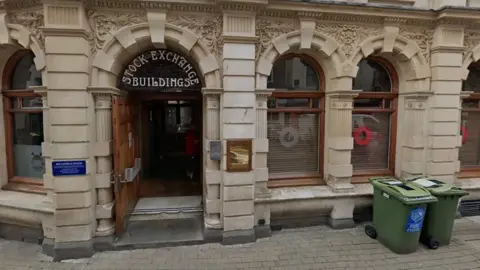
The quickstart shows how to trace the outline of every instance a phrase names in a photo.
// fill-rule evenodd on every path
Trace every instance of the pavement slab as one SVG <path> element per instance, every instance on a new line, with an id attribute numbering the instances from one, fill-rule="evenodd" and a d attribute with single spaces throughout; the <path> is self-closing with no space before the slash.
<path id="1" fill-rule="evenodd" d="M 353 229 L 333 230 L 325 226 L 290 229 L 276 232 L 269 238 L 259 240 L 255 243 L 227 246 L 211 244 L 152 249 L 142 249 L 123 251 L 97 252 L 92 258 L 56 262 L 41 253 L 41 247 L 37 245 L 0 239 L 0 270 L 37 269 L 114 270 L 195 269 L 271 269 L 282 270 L 320 269 L 343 270 L 350 269 L 397 270 L 418 269 L 427 270 L 431 269 L 440 270 L 480 269 L 480 218 L 464 218 L 456 221 L 451 245 L 434 250 L 428 250 L 420 244 L 417 252 L 409 255 L 396 255 L 376 241 L 366 236 L 362 224 Z"/>

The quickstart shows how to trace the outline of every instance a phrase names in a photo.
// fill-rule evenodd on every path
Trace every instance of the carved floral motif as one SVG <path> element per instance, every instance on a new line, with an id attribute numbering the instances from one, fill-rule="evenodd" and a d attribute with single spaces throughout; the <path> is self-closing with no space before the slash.
<path id="1" fill-rule="evenodd" d="M 259 38 L 256 48 L 256 58 L 258 59 L 260 56 L 272 42 L 272 40 L 279 36 L 296 30 L 295 25 L 292 21 L 286 20 L 280 20 L 271 18 L 265 19 L 256 19 L 256 34 Z"/>
<path id="2" fill-rule="evenodd" d="M 464 34 L 464 42 L 465 50 L 464 55 L 471 51 L 474 48 L 478 45 L 480 44 L 480 33 L 479 31 L 471 30 L 466 30 Z"/>
<path id="3" fill-rule="evenodd" d="M 146 15 L 137 13 L 131 13 L 111 12 L 88 10 L 88 21 L 92 31 L 91 39 L 92 47 L 92 51 L 96 51 L 102 49 L 106 41 L 118 30 L 125 26 L 137 24 L 146 22 Z"/>
<path id="4" fill-rule="evenodd" d="M 326 34 L 330 36 L 340 43 L 341 48 L 345 54 L 346 57 L 349 58 L 353 56 L 354 51 L 361 43 L 363 41 L 369 37 L 377 36 L 381 34 L 383 29 L 382 26 L 374 26 L 346 24 L 330 24 L 318 23 L 316 26 L 316 31 Z"/>
<path id="5" fill-rule="evenodd" d="M 18 24 L 23 26 L 27 28 L 33 36 L 43 44 L 44 44 L 45 38 L 43 33 L 40 29 L 44 26 L 44 15 L 42 9 L 37 11 L 30 11 L 24 12 L 14 13 L 9 16 L 9 22 L 13 24 Z"/>
<path id="6" fill-rule="evenodd" d="M 416 42 L 420 49 L 422 54 L 425 58 L 427 62 L 430 62 L 430 53 L 433 42 L 433 38 L 434 28 L 415 28 L 404 26 L 406 27 L 401 27 L 399 31 L 399 35 L 403 37 L 412 41 Z"/>
<path id="7" fill-rule="evenodd" d="M 211 53 L 215 55 L 221 55 L 223 46 L 222 39 L 222 32 L 223 24 L 222 17 L 218 15 L 203 16 L 201 15 L 174 15 L 170 16 L 167 16 L 167 22 L 180 27 L 185 28 L 193 32 L 199 36 L 201 41 L 207 46 Z"/>

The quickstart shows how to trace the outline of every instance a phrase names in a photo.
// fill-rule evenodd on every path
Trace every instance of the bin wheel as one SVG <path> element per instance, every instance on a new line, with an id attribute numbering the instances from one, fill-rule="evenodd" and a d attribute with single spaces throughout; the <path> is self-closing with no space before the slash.
<path id="1" fill-rule="evenodd" d="M 428 239 L 427 246 L 430 250 L 431 249 L 435 250 L 439 248 L 440 244 L 437 240 L 431 237 Z"/>
<path id="2" fill-rule="evenodd" d="M 366 225 L 365 227 L 365 231 L 366 235 L 373 239 L 376 239 L 377 237 L 377 233 L 375 228 L 371 225 Z"/>

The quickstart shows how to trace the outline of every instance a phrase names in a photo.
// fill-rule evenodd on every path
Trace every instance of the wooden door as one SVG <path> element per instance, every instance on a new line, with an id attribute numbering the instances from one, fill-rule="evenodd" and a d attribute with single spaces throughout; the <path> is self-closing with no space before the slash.
<path id="1" fill-rule="evenodd" d="M 135 126 L 135 121 L 136 111 L 133 103 L 129 102 L 128 97 L 114 97 L 112 104 L 114 151 L 114 178 L 115 211 L 116 229 L 116 233 L 121 234 L 125 229 L 129 216 L 134 208 L 138 198 L 139 177 L 138 173 L 134 179 L 127 179 L 125 170 L 129 168 L 134 168 L 135 164 L 135 158 L 137 158 L 139 153 L 138 149 L 139 141 Z"/>

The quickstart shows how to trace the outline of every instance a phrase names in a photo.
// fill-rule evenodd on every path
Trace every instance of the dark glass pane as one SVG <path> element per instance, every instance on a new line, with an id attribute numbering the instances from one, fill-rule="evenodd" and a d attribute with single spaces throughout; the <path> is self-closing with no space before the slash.
<path id="1" fill-rule="evenodd" d="M 307 98 L 290 98 L 288 99 L 277 99 L 277 107 L 282 108 L 290 107 L 301 108 L 309 108 L 309 99 Z"/>
<path id="2" fill-rule="evenodd" d="M 372 60 L 368 60 L 364 59 L 358 65 L 359 69 L 356 77 L 353 81 L 353 89 L 371 92 L 391 92 L 392 85 L 390 76 L 388 72 L 382 65 L 377 62 Z"/>
<path id="3" fill-rule="evenodd" d="M 275 62 L 268 82 L 268 88 L 284 91 L 320 91 L 320 84 L 318 75 L 313 67 L 307 62 L 297 57 L 289 59 L 281 59 Z"/>
<path id="4" fill-rule="evenodd" d="M 19 98 L 17 97 L 13 97 L 15 98 L 11 98 L 12 106 L 12 108 L 20 108 L 19 104 L 20 105 L 18 101 L 19 101 Z"/>
<path id="5" fill-rule="evenodd" d="M 309 173 L 314 173 L 319 171 L 319 113 L 282 113 L 268 113 L 268 117 L 267 134 L 269 142 L 269 150 L 267 160 L 267 164 L 271 178 L 286 176 L 300 176 Z"/>
<path id="6" fill-rule="evenodd" d="M 29 53 L 20 60 L 14 70 L 12 78 L 11 87 L 13 89 L 27 89 L 31 86 L 42 86 L 42 79 L 41 74 L 36 68 L 34 62 L 34 57 L 33 53 Z"/>
<path id="7" fill-rule="evenodd" d="M 13 133 L 14 143 L 13 147 L 14 153 L 14 164 L 15 176 L 42 179 L 45 169 L 44 160 L 42 156 L 41 145 L 43 141 L 43 113 L 13 113 Z"/>
<path id="8" fill-rule="evenodd" d="M 41 108 L 42 106 L 42 97 L 25 97 L 23 98 L 22 99 L 22 107 L 25 108 Z"/>
<path id="9" fill-rule="evenodd" d="M 463 111 L 461 115 L 461 122 L 460 133 L 462 136 L 462 145 L 459 150 L 459 158 L 460 164 L 462 168 L 476 167 L 480 166 L 480 112 L 467 112 Z"/>
<path id="10" fill-rule="evenodd" d="M 462 107 L 465 108 L 478 108 L 478 105 L 479 101 L 477 100 L 463 100 L 462 103 Z"/>
<path id="11" fill-rule="evenodd" d="M 382 100 L 380 99 L 355 99 L 354 102 L 354 107 L 357 108 L 381 108 L 382 106 Z"/>
<path id="12" fill-rule="evenodd" d="M 360 114 L 353 114 L 352 121 L 352 128 L 354 140 L 354 148 L 351 156 L 353 168 L 356 171 L 361 171 L 385 169 L 388 169 L 390 136 L 390 113 L 378 113 Z"/>
<path id="13" fill-rule="evenodd" d="M 270 108 L 276 108 L 276 99 L 274 98 L 270 98 L 272 97 L 268 98 L 267 103 L 267 107 Z"/>
<path id="14" fill-rule="evenodd" d="M 467 78 L 468 79 L 463 82 L 462 87 L 462 91 L 467 91 L 480 92 L 480 68 L 476 66 L 470 66 L 469 69 L 469 73 Z"/>

